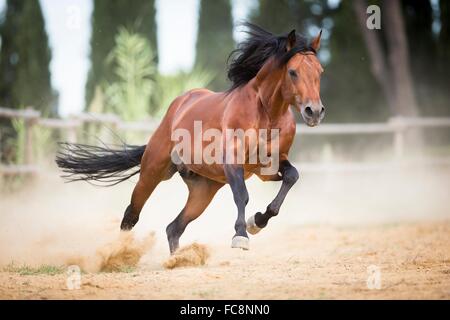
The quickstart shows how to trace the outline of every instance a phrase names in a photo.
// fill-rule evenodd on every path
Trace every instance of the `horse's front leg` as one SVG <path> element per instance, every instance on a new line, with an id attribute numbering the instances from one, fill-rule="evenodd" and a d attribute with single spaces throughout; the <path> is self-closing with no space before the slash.
<path id="1" fill-rule="evenodd" d="M 273 201 L 268 205 L 264 214 L 259 212 L 249 218 L 247 222 L 247 230 L 250 234 L 254 234 L 258 233 L 261 229 L 265 227 L 270 219 L 278 214 L 281 206 L 287 194 L 291 188 L 296 182 L 298 180 L 299 176 L 297 169 L 291 165 L 289 161 L 285 160 L 280 163 L 280 167 L 279 172 L 281 174 L 282 184 L 280 189 L 277 195 Z"/>
<path id="2" fill-rule="evenodd" d="M 234 201 L 237 207 L 238 213 L 237 219 L 235 225 L 235 230 L 236 232 L 232 240 L 232 248 L 240 248 L 245 250 L 249 250 L 249 241 L 246 229 L 245 212 L 245 208 L 249 200 L 249 195 L 245 183 L 244 175 L 244 171 L 241 166 L 229 165 L 225 164 L 224 169 L 225 175 L 230 186 L 232 190 Z"/>

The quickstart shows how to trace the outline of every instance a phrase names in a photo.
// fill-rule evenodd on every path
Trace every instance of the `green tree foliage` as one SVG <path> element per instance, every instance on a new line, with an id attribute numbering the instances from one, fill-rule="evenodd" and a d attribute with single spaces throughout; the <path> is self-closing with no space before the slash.
<path id="1" fill-rule="evenodd" d="M 250 20 L 254 23 L 262 27 L 275 34 L 283 34 L 289 32 L 295 28 L 300 32 L 302 28 L 302 17 L 303 9 L 306 6 L 301 1 L 283 0 L 276 1 L 270 0 L 260 0 L 259 4 L 251 14 Z"/>
<path id="2" fill-rule="evenodd" d="M 222 91 L 227 90 L 229 85 L 226 79 L 226 62 L 229 55 L 234 48 L 234 42 L 232 34 L 233 30 L 233 24 L 231 12 L 230 0 L 201 0 L 200 5 L 200 13 L 198 31 L 198 35 L 196 47 L 196 59 L 195 66 L 198 68 L 205 68 L 211 72 L 214 76 L 210 86 L 211 90 Z"/>
<path id="3" fill-rule="evenodd" d="M 50 66 L 51 54 L 43 16 L 39 1 L 19 0 L 8 0 L 5 15 L 0 27 L 0 32 L 2 43 L 0 57 L 0 103 L 5 107 L 18 108 L 29 105 L 38 109 L 45 115 L 55 114 L 55 99 L 51 84 Z"/>
<path id="4" fill-rule="evenodd" d="M 95 93 L 95 88 L 100 85 L 105 81 L 112 82 L 115 78 L 114 72 L 105 62 L 106 58 L 113 49 L 115 45 L 115 38 L 120 27 L 122 26 L 139 33 L 143 35 L 150 43 L 154 52 L 157 52 L 155 12 L 154 0 L 94 0 L 94 6 L 92 20 L 91 53 L 90 52 L 91 66 L 86 87 L 86 103 L 88 107 Z M 157 60 L 155 55 L 155 61 Z"/>
<path id="5" fill-rule="evenodd" d="M 408 41 L 411 70 L 414 78 L 414 85 L 416 93 L 416 97 L 419 103 L 422 107 L 422 112 L 429 108 L 431 104 L 424 103 L 423 98 L 428 99 L 433 90 L 433 86 L 427 85 L 435 82 L 436 65 L 437 61 L 436 56 L 437 52 L 432 33 L 432 24 L 433 20 L 431 4 L 429 0 L 404 0 L 402 3 L 404 15 L 405 25 Z"/>
<path id="6" fill-rule="evenodd" d="M 154 60 L 154 54 L 148 41 L 145 37 L 136 33 L 134 34 L 122 27 L 116 37 L 116 46 L 110 54 L 108 58 L 109 66 L 114 72 L 117 80 L 105 86 L 105 95 L 106 109 L 121 116 L 121 118 L 127 121 L 135 121 L 143 118 L 150 110 L 150 99 L 154 89 L 154 82 L 152 77 L 156 72 L 156 66 Z"/>
<path id="7" fill-rule="evenodd" d="M 441 1 L 435 2 L 427 0 L 398 0 L 400 1 L 408 48 L 409 64 L 412 76 L 412 83 L 420 115 L 427 116 L 432 116 L 449 115 L 448 101 L 449 97 L 448 91 L 449 53 L 449 48 L 448 27 L 450 18 L 448 10 L 449 6 L 448 1 Z M 385 38 L 393 30 L 383 29 Z M 441 26 L 440 30 L 436 28 L 439 24 Z M 396 50 L 395 46 L 390 50 Z"/>
<path id="8" fill-rule="evenodd" d="M 440 109 L 446 116 L 450 116 L 450 108 L 448 107 L 449 95 L 450 94 L 448 90 L 449 83 L 450 65 L 450 1 L 439 1 L 440 9 L 440 13 L 441 29 L 438 38 L 438 55 L 439 59 L 438 70 L 438 75 L 439 79 L 441 79 L 439 87 L 441 90 L 441 92 L 445 92 L 448 95 L 441 100 Z"/>
<path id="9" fill-rule="evenodd" d="M 450 58 L 450 1 L 439 1 L 440 18 L 441 24 L 441 29 L 438 37 L 439 45 L 439 58 L 443 63 L 442 65 L 447 72 L 450 70 L 450 62 L 449 64 Z"/>
<path id="10" fill-rule="evenodd" d="M 101 89 L 104 94 L 104 106 L 101 111 L 111 112 L 117 114 L 126 121 L 138 121 L 151 115 L 159 117 L 163 116 L 173 100 L 178 96 L 189 90 L 208 86 L 213 77 L 209 71 L 195 69 L 188 73 L 182 72 L 178 74 L 168 76 L 158 74 L 154 58 L 154 53 L 148 40 L 140 34 L 131 32 L 124 28 L 120 28 L 116 38 L 116 45 L 107 58 L 108 67 L 115 73 L 115 81 L 106 83 Z"/>
<path id="11" fill-rule="evenodd" d="M 189 73 L 182 72 L 175 75 L 159 75 L 157 78 L 157 90 L 155 90 L 155 110 L 157 116 L 162 117 L 174 99 L 178 96 L 192 89 L 208 87 L 211 82 L 213 77 L 210 71 L 198 69 L 195 69 Z"/>
<path id="12" fill-rule="evenodd" d="M 364 42 L 356 20 L 356 16 L 353 10 L 351 1 L 342 1 L 338 7 L 332 11 L 329 18 L 333 19 L 333 23 L 328 50 L 330 50 L 330 60 L 325 67 L 325 72 L 322 78 L 322 99 L 324 104 L 328 106 L 327 121 L 333 122 L 358 121 L 383 121 L 389 116 L 389 110 L 382 95 L 381 90 L 370 69 L 371 62 Z"/>

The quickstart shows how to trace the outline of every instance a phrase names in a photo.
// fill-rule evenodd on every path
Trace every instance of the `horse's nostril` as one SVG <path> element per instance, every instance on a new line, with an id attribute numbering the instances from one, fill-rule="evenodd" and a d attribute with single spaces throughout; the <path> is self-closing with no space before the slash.
<path id="1" fill-rule="evenodd" d="M 323 115 L 325 113 L 325 109 L 323 106 L 321 109 L 320 115 Z"/>
<path id="2" fill-rule="evenodd" d="M 311 107 L 306 107 L 305 109 L 305 113 L 308 117 L 312 117 L 313 116 L 313 112 Z"/>

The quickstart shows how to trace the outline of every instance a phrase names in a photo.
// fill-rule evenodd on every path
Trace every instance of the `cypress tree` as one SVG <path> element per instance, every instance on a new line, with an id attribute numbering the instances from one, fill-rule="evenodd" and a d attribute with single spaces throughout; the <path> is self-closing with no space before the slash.
<path id="1" fill-rule="evenodd" d="M 213 90 L 218 91 L 223 91 L 227 89 L 229 85 L 226 78 L 226 64 L 228 56 L 234 48 L 234 42 L 232 34 L 233 30 L 233 25 L 230 0 L 201 0 L 200 5 L 200 10 L 197 41 L 196 48 L 196 59 L 195 66 L 208 69 L 212 72 L 214 77 L 209 87 Z"/>
<path id="2" fill-rule="evenodd" d="M 38 109 L 45 115 L 50 115 L 56 113 L 55 106 L 55 95 L 52 90 L 51 83 L 50 65 L 51 55 L 43 16 L 39 1 L 17 0 L 8 0 L 5 15 L 0 28 L 2 43 L 0 55 L 0 100 L 2 105 L 11 108 L 19 108 L 25 106 L 32 106 Z"/>

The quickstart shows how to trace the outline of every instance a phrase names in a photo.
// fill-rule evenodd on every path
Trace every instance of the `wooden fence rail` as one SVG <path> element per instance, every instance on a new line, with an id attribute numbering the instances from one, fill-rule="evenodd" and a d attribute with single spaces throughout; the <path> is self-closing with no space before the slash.
<path id="1" fill-rule="evenodd" d="M 65 131 L 67 140 L 73 143 L 77 141 L 77 132 L 85 123 L 105 125 L 113 130 L 120 130 L 128 132 L 136 132 L 152 134 L 160 122 L 156 120 L 134 122 L 124 122 L 117 115 L 109 114 L 100 114 L 84 113 L 65 119 L 47 118 L 43 118 L 39 112 L 30 107 L 22 110 L 10 109 L 0 107 L 0 118 L 19 119 L 24 120 L 25 128 L 25 164 L 22 166 L 18 165 L 12 166 L 2 166 L 0 163 L 0 174 L 9 174 L 34 171 L 32 150 L 33 143 L 32 126 L 39 126 L 51 129 L 57 129 Z M 322 135 L 391 134 L 393 137 L 393 148 L 395 156 L 400 159 L 403 156 L 405 148 L 404 143 L 404 137 L 408 130 L 414 128 L 450 128 L 450 117 L 430 118 L 415 118 L 395 117 L 384 123 L 367 123 L 323 124 L 315 128 L 310 128 L 302 124 L 297 124 L 297 134 L 306 135 Z M 431 158 L 428 162 L 434 163 Z M 361 166 L 355 164 L 355 168 Z M 317 168 L 313 164 L 312 168 Z"/>

